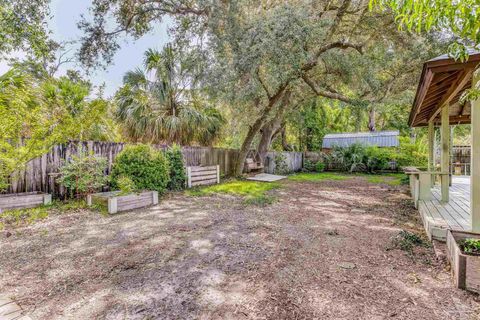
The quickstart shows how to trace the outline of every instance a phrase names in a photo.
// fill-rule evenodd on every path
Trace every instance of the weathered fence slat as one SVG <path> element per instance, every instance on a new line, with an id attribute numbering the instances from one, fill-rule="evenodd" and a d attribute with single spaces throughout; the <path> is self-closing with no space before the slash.
<path id="1" fill-rule="evenodd" d="M 110 174 L 115 157 L 122 151 L 126 144 L 122 143 L 91 141 L 72 141 L 65 144 L 56 145 L 47 153 L 28 162 L 24 169 L 14 174 L 10 177 L 10 186 L 6 193 L 15 193 L 37 191 L 52 194 L 55 198 L 63 198 L 66 194 L 66 190 L 56 182 L 60 167 L 74 155 L 78 155 L 80 151 L 87 152 L 91 152 L 95 155 L 103 157 L 107 159 L 107 167 L 104 174 Z M 229 176 L 233 174 L 235 168 L 235 164 L 239 154 L 238 150 L 208 147 L 183 146 L 182 153 L 186 167 L 194 167 L 208 168 L 200 170 L 216 170 L 216 166 L 220 168 L 219 175 Z M 297 171 L 302 168 L 303 160 L 302 153 L 298 152 L 283 152 L 288 166 L 290 170 Z M 265 172 L 270 173 L 274 173 L 274 158 L 275 152 L 269 152 L 271 159 L 266 159 L 266 163 L 270 160 L 270 165 L 265 164 Z M 169 147 L 165 145 L 153 145 L 158 149 L 165 150 Z"/>
<path id="2" fill-rule="evenodd" d="M 195 186 L 211 184 L 220 183 L 220 165 L 215 165 L 217 166 L 197 167 L 187 166 L 187 187 L 190 188 Z"/>

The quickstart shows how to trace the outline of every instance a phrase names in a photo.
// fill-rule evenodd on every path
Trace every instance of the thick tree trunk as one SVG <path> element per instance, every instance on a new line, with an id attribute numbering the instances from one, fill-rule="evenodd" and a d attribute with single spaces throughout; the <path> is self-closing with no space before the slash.
<path id="1" fill-rule="evenodd" d="M 369 110 L 369 114 L 368 127 L 369 131 L 373 132 L 376 131 L 375 119 L 376 115 L 376 111 L 374 107 L 372 106 Z"/>
<path id="2" fill-rule="evenodd" d="M 274 118 L 265 124 L 260 131 L 261 132 L 261 136 L 257 150 L 261 163 L 264 163 L 265 158 L 273 140 L 280 131 L 282 124 L 284 120 L 284 114 L 285 110 L 289 103 L 290 91 L 286 91 L 279 106 L 276 114 Z"/>
<path id="3" fill-rule="evenodd" d="M 284 151 L 293 151 L 293 150 L 292 146 L 288 144 L 286 134 L 286 128 L 284 124 L 281 128 L 280 135 L 281 133 L 281 140 L 282 146 Z"/>
<path id="4" fill-rule="evenodd" d="M 264 163 L 267 153 L 272 141 L 273 136 L 276 130 L 274 121 L 273 120 L 268 122 L 262 127 L 261 132 L 261 136 L 257 150 L 261 163 Z"/>
<path id="5" fill-rule="evenodd" d="M 273 108 L 279 99 L 283 95 L 286 85 L 285 87 L 280 88 L 275 95 L 270 97 L 268 103 L 260 117 L 258 117 L 251 127 L 250 127 L 239 151 L 239 155 L 236 162 L 234 174 L 235 176 L 239 176 L 242 174 L 245 160 L 252 143 L 256 135 L 260 130 L 263 124 L 264 124 Z"/>

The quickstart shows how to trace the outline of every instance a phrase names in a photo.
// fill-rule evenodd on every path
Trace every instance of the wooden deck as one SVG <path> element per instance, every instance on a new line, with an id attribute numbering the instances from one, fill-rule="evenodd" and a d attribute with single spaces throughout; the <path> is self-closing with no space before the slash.
<path id="1" fill-rule="evenodd" d="M 446 241 L 447 230 L 450 229 L 464 231 L 471 231 L 470 212 L 470 177 L 466 176 L 454 176 L 450 190 L 450 201 L 447 203 L 441 203 L 441 195 L 440 186 L 436 185 L 432 190 L 434 200 L 419 200 L 419 210 L 427 233 L 430 239 Z"/>

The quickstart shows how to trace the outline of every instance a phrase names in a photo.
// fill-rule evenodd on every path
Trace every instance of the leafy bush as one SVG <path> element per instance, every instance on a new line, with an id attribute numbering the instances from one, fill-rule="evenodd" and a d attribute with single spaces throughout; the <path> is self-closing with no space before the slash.
<path id="1" fill-rule="evenodd" d="M 305 160 L 304 163 L 302 171 L 305 172 L 323 172 L 325 169 L 325 163 L 324 163 L 321 161 L 316 161 Z"/>
<path id="2" fill-rule="evenodd" d="M 331 161 L 339 165 L 342 170 L 350 172 L 362 171 L 366 171 L 366 147 L 361 144 L 353 144 L 347 147 L 341 147 L 335 146 L 332 151 L 331 156 Z"/>
<path id="3" fill-rule="evenodd" d="M 72 158 L 60 168 L 60 178 L 58 179 L 59 183 L 67 189 L 71 196 L 75 195 L 84 195 L 98 191 L 100 189 L 107 184 L 108 178 L 105 174 L 105 170 L 107 167 L 107 159 L 91 155 L 87 155 L 81 154 L 77 156 L 72 156 Z"/>
<path id="4" fill-rule="evenodd" d="M 366 169 L 369 173 L 379 170 L 384 170 L 389 168 L 389 162 L 396 159 L 396 153 L 395 149 L 389 148 L 380 148 L 376 146 L 370 146 L 365 148 L 366 164 Z"/>
<path id="5" fill-rule="evenodd" d="M 322 162 L 320 161 L 316 163 L 315 166 L 315 171 L 318 172 L 323 172 L 325 169 L 325 163 Z"/>
<path id="6" fill-rule="evenodd" d="M 471 254 L 480 255 L 480 239 L 469 238 L 461 241 L 459 244 L 463 252 L 467 254 Z"/>
<path id="7" fill-rule="evenodd" d="M 123 151 L 119 153 L 115 160 L 112 170 L 112 186 L 119 189 L 119 179 L 122 177 L 127 177 L 131 179 L 135 185 L 137 190 L 154 190 L 162 194 L 165 190 L 169 182 L 169 168 L 168 161 L 162 152 L 158 151 L 147 145 L 139 144 L 140 145 L 127 146 Z"/>
<path id="8" fill-rule="evenodd" d="M 409 166 L 426 167 L 428 163 L 428 159 L 427 144 L 421 139 L 417 139 L 413 144 L 408 137 L 400 137 L 400 144 L 397 155 L 396 160 L 398 165 L 402 167 Z"/>
<path id="9" fill-rule="evenodd" d="M 286 160 L 285 156 L 281 153 L 276 153 L 275 156 L 274 160 L 275 164 L 275 168 L 274 170 L 275 174 L 287 174 L 291 171 L 290 170 L 286 162 Z"/>
<path id="10" fill-rule="evenodd" d="M 168 189 L 173 190 L 180 190 L 184 189 L 185 185 L 186 178 L 185 167 L 181 150 L 181 148 L 176 144 L 167 150 L 166 154 L 169 164 L 169 169 L 170 181 L 168 185 Z"/>
<path id="11" fill-rule="evenodd" d="M 303 170 L 301 171 L 308 172 L 314 172 L 316 169 L 316 162 L 311 161 L 309 160 L 305 160 L 303 166 Z"/>
<path id="12" fill-rule="evenodd" d="M 122 195 L 130 194 L 136 191 L 137 189 L 136 185 L 135 184 L 130 177 L 122 176 L 118 178 L 116 182 L 119 190 L 120 190 Z"/>
<path id="13" fill-rule="evenodd" d="M 371 173 L 380 170 L 386 170 L 389 166 L 389 162 L 395 160 L 397 156 L 396 150 L 392 148 L 381 148 L 374 146 L 367 146 L 356 143 L 358 144 L 353 144 L 347 147 L 334 147 L 332 152 L 328 161 L 331 161 L 345 171 L 352 172 L 356 172 L 365 171 Z"/>

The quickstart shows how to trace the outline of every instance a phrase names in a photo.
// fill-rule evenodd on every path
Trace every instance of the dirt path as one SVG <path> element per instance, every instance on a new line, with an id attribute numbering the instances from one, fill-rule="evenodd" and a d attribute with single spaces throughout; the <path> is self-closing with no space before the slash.
<path id="1" fill-rule="evenodd" d="M 0 293 L 7 294 L 26 308 L 33 319 L 384 319 L 479 319 L 479 297 L 452 288 L 449 275 L 435 259 L 431 248 L 414 248 L 413 255 L 399 249 L 391 249 L 391 239 L 403 228 L 421 231 L 417 216 L 402 188 L 369 183 L 361 177 L 345 181 L 314 183 L 285 182 L 284 187 L 274 192 L 281 200 L 264 208 L 243 205 L 241 200 L 227 196 L 197 198 L 175 195 L 154 208 L 104 218 L 93 213 L 57 216 L 29 227 L 15 230 L 10 238 L 0 234 Z"/>

